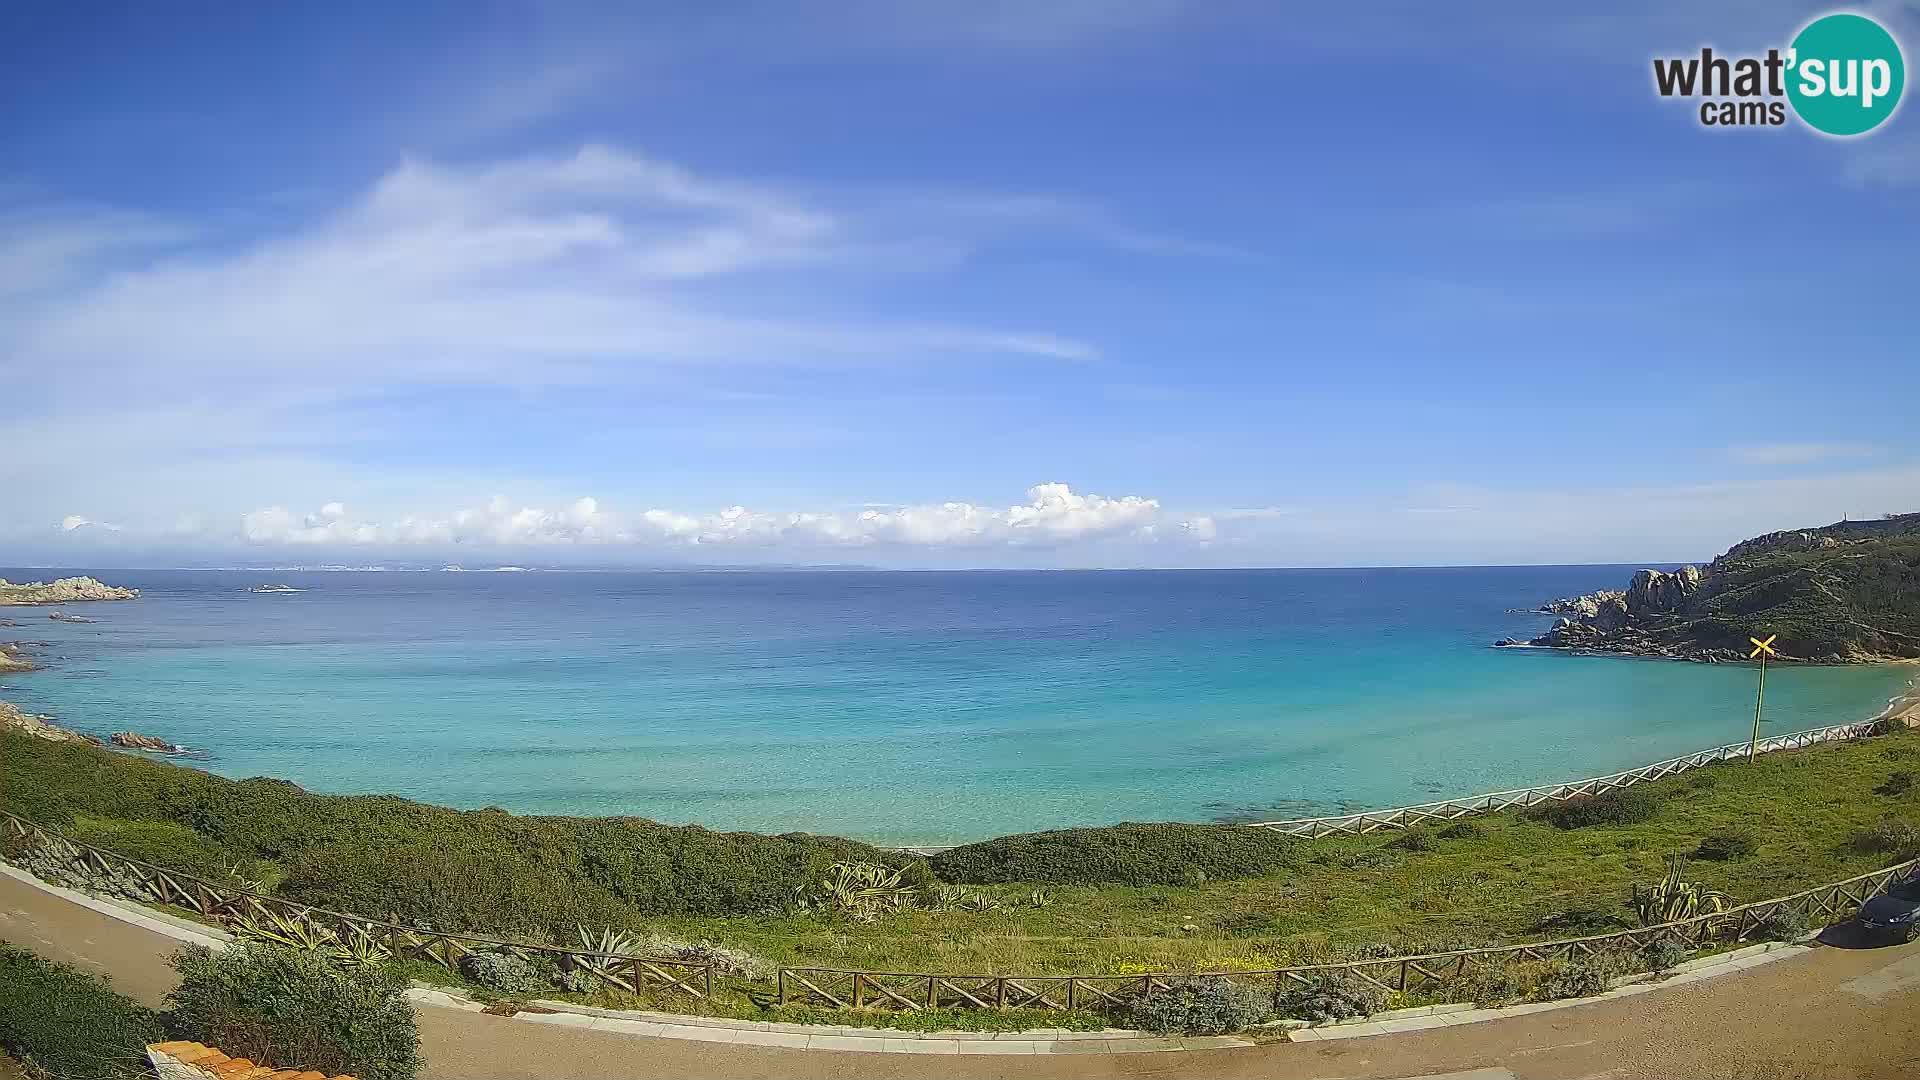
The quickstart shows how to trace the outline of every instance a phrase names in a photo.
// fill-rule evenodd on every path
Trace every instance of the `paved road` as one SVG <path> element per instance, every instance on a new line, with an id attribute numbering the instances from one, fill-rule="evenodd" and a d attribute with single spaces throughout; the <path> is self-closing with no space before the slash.
<path id="1" fill-rule="evenodd" d="M 779 1050 L 639 1037 L 522 1022 L 431 1006 L 420 1011 L 428 1080 L 524 1080 L 556 1078 L 817 1078 L 821 1080 L 959 1080 L 1207 1077 L 1211 1080 L 1446 1077 L 1462 1080 L 1672 1080 L 1858 1080 L 1920 1077 L 1920 942 L 1910 946 L 1868 950 L 1828 948 L 1717 979 L 1585 1006 L 1474 1025 L 1360 1039 L 1187 1053 L 1016 1057 L 942 1057 Z M 175 946 L 166 938 L 0 876 L 0 937 L 62 961 L 110 974 L 119 990 L 155 1005 L 173 982 L 163 959 Z"/>

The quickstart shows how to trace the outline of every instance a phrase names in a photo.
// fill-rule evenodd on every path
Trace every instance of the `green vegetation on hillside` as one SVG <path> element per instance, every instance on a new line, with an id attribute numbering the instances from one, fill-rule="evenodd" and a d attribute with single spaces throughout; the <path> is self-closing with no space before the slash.
<path id="1" fill-rule="evenodd" d="M 201 771 L 77 744 L 6 735 L 0 765 L 0 807 L 130 857 L 236 883 L 257 879 L 302 902 L 361 914 L 427 921 L 438 927 L 483 930 L 630 922 L 635 916 L 732 914 L 780 909 L 836 861 L 889 859 L 871 846 L 834 838 L 713 832 L 699 827 L 671 827 L 636 818 L 520 817 L 496 810 L 458 811 L 385 796 L 325 796 L 273 779 L 228 780 Z"/>
<path id="2" fill-rule="evenodd" d="M 1796 657 L 1920 656 L 1920 513 L 1869 522 L 1846 522 L 1818 529 L 1772 535 L 1741 544 L 1709 565 L 1704 582 L 1680 616 L 1686 634 L 1709 647 L 1745 649 L 1750 633 L 1779 633 L 1782 651 Z"/>
<path id="3" fill-rule="evenodd" d="M 1745 660 L 1750 638 L 1778 634 L 1777 649 L 1782 658 L 1823 662 L 1847 662 L 1920 657 L 1920 513 L 1862 522 L 1844 522 L 1820 528 L 1771 533 L 1736 544 L 1695 576 L 1691 568 L 1674 575 L 1642 570 L 1625 592 L 1601 593 L 1562 602 L 1558 609 L 1576 615 L 1536 639 L 1536 644 L 1688 659 Z"/>
<path id="4" fill-rule="evenodd" d="M 798 899 L 819 892 L 835 859 L 881 862 L 890 857 L 849 840 L 708 833 L 624 819 L 519 818 L 499 811 L 455 812 L 384 797 L 317 797 L 281 781 L 235 781 L 93 748 L 0 735 L 0 806 L 106 847 L 217 877 L 231 865 L 287 898 L 374 915 L 398 912 L 436 925 L 568 943 L 581 922 L 731 946 L 777 964 L 893 970 L 1106 974 L 1283 966 L 1388 950 L 1403 952 L 1604 932 L 1631 924 L 1630 886 L 1660 878 L 1670 856 L 1699 854 L 1687 876 L 1742 903 L 1795 891 L 1920 854 L 1920 787 L 1897 779 L 1920 768 L 1920 733 L 1907 732 L 1719 765 L 1596 800 L 1406 832 L 1300 841 L 1235 826 L 1125 826 L 1010 837 L 956 849 L 934 861 L 945 884 L 909 860 L 898 884 L 921 901 L 855 914 Z"/>

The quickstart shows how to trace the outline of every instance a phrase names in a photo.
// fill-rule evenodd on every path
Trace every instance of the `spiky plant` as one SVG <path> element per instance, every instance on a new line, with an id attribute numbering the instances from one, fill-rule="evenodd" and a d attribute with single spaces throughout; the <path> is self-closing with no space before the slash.
<path id="1" fill-rule="evenodd" d="M 592 930 L 580 925 L 577 929 L 582 951 L 598 955 L 631 955 L 641 951 L 639 942 L 635 936 L 627 932 L 609 928 Z"/>
<path id="2" fill-rule="evenodd" d="M 830 866 L 826 877 L 810 890 L 802 891 L 797 899 L 803 909 L 844 916 L 858 922 L 873 922 L 883 915 L 897 913 L 913 907 L 919 898 L 917 886 L 902 884 L 904 870 L 869 862 L 841 861 Z"/>
<path id="3" fill-rule="evenodd" d="M 249 941 L 259 941 L 304 950 L 328 950 L 339 944 L 339 937 L 334 931 L 302 915 L 281 913 L 270 909 L 242 913 L 232 918 L 229 927 L 236 936 Z"/>
<path id="4" fill-rule="evenodd" d="M 343 967 L 352 968 L 372 967 L 392 959 L 392 952 L 385 944 L 361 927 L 354 927 L 346 936 L 338 938 L 326 951 L 329 957 Z"/>
<path id="5" fill-rule="evenodd" d="M 1700 915 L 1719 914 L 1727 909 L 1729 897 L 1724 893 L 1684 879 L 1685 860 L 1677 856 L 1669 859 L 1667 873 L 1661 880 L 1651 885 L 1635 884 L 1629 903 L 1643 926 L 1653 926 L 1685 920 Z"/>

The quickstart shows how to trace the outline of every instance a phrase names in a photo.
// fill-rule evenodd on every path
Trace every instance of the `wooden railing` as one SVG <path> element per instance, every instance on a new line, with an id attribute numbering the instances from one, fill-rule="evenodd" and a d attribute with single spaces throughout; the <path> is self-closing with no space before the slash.
<path id="1" fill-rule="evenodd" d="M 945 1007 L 1070 1009 L 1121 1005 L 1165 989 L 1179 979 L 1231 979 L 1281 991 L 1333 974 L 1401 993 L 1445 992 L 1487 967 L 1514 961 L 1570 960 L 1612 952 L 1634 952 L 1667 941 L 1695 949 L 1713 940 L 1743 942 L 1781 911 L 1798 911 L 1816 926 L 1850 917 L 1859 904 L 1920 868 L 1919 858 L 1805 891 L 1654 927 L 1555 941 L 1254 971 L 1113 975 L 1009 975 L 891 972 L 784 966 L 777 973 L 777 1001 L 842 1008 L 925 1009 Z M 714 971 L 711 962 L 568 949 L 430 929 L 307 906 L 142 862 L 71 839 L 21 816 L 0 810 L 0 840 L 25 841 L 39 859 L 51 858 L 70 871 L 105 881 L 130 899 L 179 906 L 230 928 L 245 929 L 257 919 L 277 916 L 322 926 L 341 942 L 374 942 L 396 957 L 422 959 L 455 972 L 470 953 L 491 951 L 547 960 L 560 972 L 583 972 L 594 982 L 629 992 L 662 990 L 704 1000 L 712 997 Z M 1748 744 L 1734 744 L 1584 781 L 1338 817 L 1253 824 L 1308 837 L 1369 832 L 1585 796 L 1748 755 Z M 1778 735 L 1759 742 L 1761 753 L 1885 731 L 1885 720 Z"/>
<path id="2" fill-rule="evenodd" d="M 0 839 L 28 842 L 41 858 L 53 858 L 68 870 L 134 900 L 181 907 L 243 934 L 277 918 L 320 928 L 344 949 L 362 943 L 377 946 L 396 958 L 424 960 L 458 973 L 463 958 L 475 952 L 509 953 L 530 960 L 546 960 L 559 972 L 581 972 L 590 981 L 632 993 L 658 989 L 705 1000 L 712 995 L 713 971 L 709 962 L 543 946 L 468 934 L 445 932 L 319 908 L 260 894 L 136 860 L 71 839 L 25 818 L 0 810 Z"/>
<path id="3" fill-rule="evenodd" d="M 1488 968 L 1516 961 L 1567 961 L 1607 954 L 1633 955 L 1668 941 L 1693 950 L 1715 942 L 1736 943 L 1748 940 L 1781 911 L 1799 912 L 1815 927 L 1850 918 L 1861 903 L 1920 869 L 1920 858 L 1812 889 L 1668 924 L 1601 935 L 1536 943 L 1263 970 L 1095 976 L 966 975 L 785 967 L 778 972 L 778 1001 L 832 1007 L 913 1010 L 947 1007 L 1069 1009 L 1122 1005 L 1159 992 L 1182 980 L 1221 978 L 1278 993 L 1330 976 L 1354 979 L 1388 992 L 1442 995 Z"/>
<path id="4" fill-rule="evenodd" d="M 1750 746 L 1749 742 L 1729 744 L 1602 776 L 1549 785 L 1521 788 L 1389 809 L 1366 811 L 1343 815 L 1245 823 L 1251 827 L 1311 838 L 1342 834 L 1358 834 L 1397 829 L 1590 796 L 1722 762 L 1781 750 L 1796 749 L 1825 742 L 1855 739 L 1889 731 L 1892 721 L 1878 719 L 1767 737 Z"/>

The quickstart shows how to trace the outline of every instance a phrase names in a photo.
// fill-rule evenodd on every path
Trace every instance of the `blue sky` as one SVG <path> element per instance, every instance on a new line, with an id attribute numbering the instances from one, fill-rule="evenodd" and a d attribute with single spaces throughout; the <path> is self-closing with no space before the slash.
<path id="1" fill-rule="evenodd" d="M 20 562 L 499 560 L 620 563 L 847 562 L 895 566 L 1308 565 L 1701 559 L 1754 531 L 1920 507 L 1912 263 L 1920 222 L 1920 121 L 1910 106 L 1867 138 L 1831 141 L 1802 128 L 1715 132 L 1651 90 L 1650 56 L 1782 46 L 1819 5 L 1648 5 L 1607 16 L 1542 15 L 1537 5 L 1306 13 L 1239 3 L 925 3 L 339 8 L 8 9 L 0 29 L 0 368 L 12 406 L 0 420 L 0 543 Z M 1913 50 L 1920 7 L 1867 6 Z"/>

